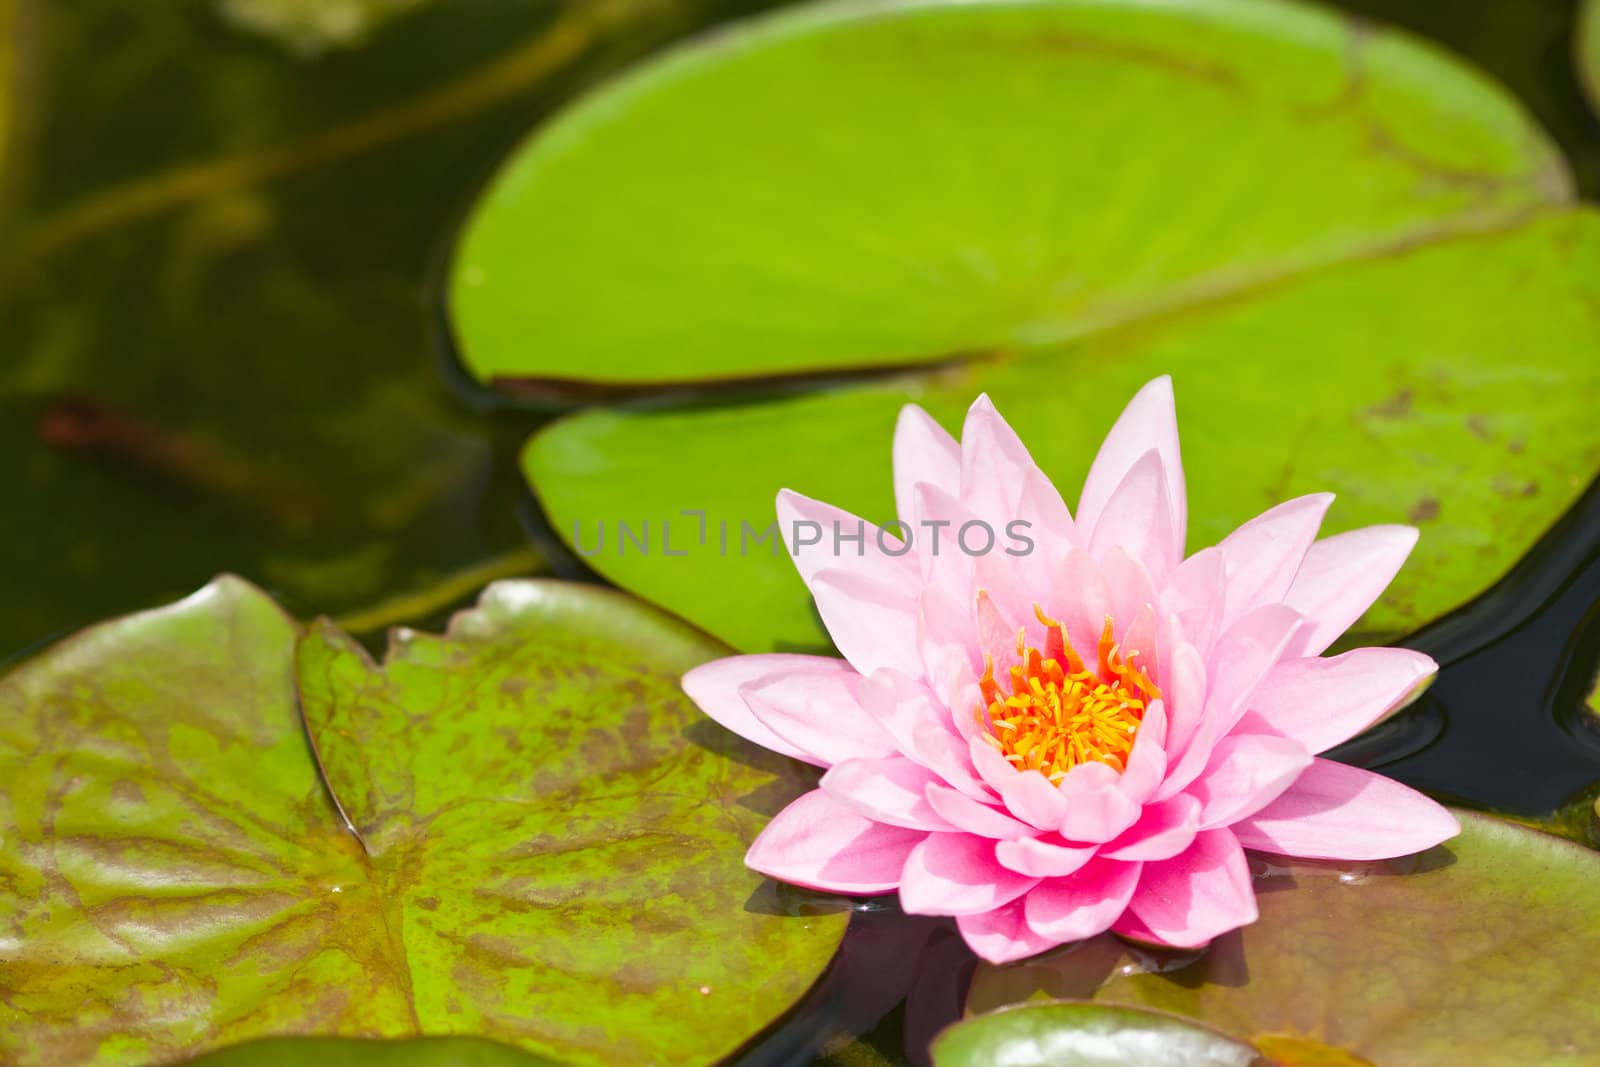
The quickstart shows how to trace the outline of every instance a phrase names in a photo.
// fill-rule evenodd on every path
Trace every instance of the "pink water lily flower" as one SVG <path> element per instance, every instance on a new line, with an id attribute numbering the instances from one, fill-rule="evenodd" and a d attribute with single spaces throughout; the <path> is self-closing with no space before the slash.
<path id="1" fill-rule="evenodd" d="M 1332 495 L 1307 495 L 1267 510 L 1214 546 L 1185 558 L 1186 497 L 1171 383 L 1165 376 L 1142 388 L 1112 428 L 1090 470 L 1074 515 L 986 396 L 970 407 L 959 443 L 915 405 L 903 409 L 892 444 L 898 522 L 881 528 L 785 489 L 777 512 L 821 617 L 844 659 L 782 654 L 733 656 L 691 670 L 683 687 L 711 718 L 761 746 L 827 768 L 818 787 L 783 809 L 748 850 L 747 865 L 778 880 L 841 894 L 897 893 L 906 912 L 953 917 L 974 952 L 996 963 L 1111 930 L 1145 942 L 1192 948 L 1258 918 L 1245 849 L 1310 858 L 1368 860 L 1417 853 L 1460 832 L 1455 818 L 1428 797 L 1370 772 L 1314 757 L 1381 719 L 1427 683 L 1437 667 L 1427 655 L 1399 648 L 1361 648 L 1328 658 L 1320 655 L 1389 584 L 1417 540 L 1414 528 L 1379 525 L 1315 540 Z"/>

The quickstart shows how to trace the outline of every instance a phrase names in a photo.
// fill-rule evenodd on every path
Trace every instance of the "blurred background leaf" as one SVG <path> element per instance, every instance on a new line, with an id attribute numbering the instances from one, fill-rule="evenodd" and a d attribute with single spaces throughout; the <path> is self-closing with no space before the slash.
<path id="1" fill-rule="evenodd" d="M 8 236 L 0 250 L 0 446 L 10 498 L 0 549 L 8 609 L 0 624 L 0 656 L 113 612 L 178 595 L 221 569 L 241 571 L 275 589 L 295 611 L 349 611 L 494 560 L 524 541 L 513 508 L 521 491 L 508 451 L 526 431 L 474 413 L 449 391 L 431 284 L 458 215 L 498 156 L 560 100 L 666 39 L 760 3 L 714 0 L 458 0 L 400 4 L 369 0 L 165 0 L 161 2 L 0 0 L 0 86 L 0 222 Z M 296 42 L 317 20 L 338 19 L 336 7 L 356 13 L 359 31 L 314 49 Z"/>
<path id="2" fill-rule="evenodd" d="M 1600 119 L 1600 0 L 1583 0 L 1579 13 L 1573 41 L 1573 53 L 1580 83 L 1588 94 L 1588 98 L 1597 118 Z M 1600 130 L 1600 125 L 1594 125 L 1591 131 Z"/>

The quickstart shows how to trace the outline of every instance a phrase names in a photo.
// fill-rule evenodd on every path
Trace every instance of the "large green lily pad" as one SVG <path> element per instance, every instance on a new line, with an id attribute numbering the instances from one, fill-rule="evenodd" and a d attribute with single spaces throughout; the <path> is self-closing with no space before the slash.
<path id="1" fill-rule="evenodd" d="M 573 1063 L 700 1062 L 726 1053 L 788 1007 L 822 970 L 839 942 L 843 915 L 790 915 L 741 857 L 768 812 L 801 789 L 790 762 L 749 750 L 708 725 L 677 688 L 680 672 L 720 651 L 711 641 L 617 593 L 559 583 L 501 582 L 441 637 L 400 630 L 382 667 L 325 621 L 302 635 L 266 595 L 235 579 L 222 579 L 180 604 L 95 627 L 18 666 L 0 684 L 0 914 L 6 914 L 0 969 L 0 1059 L 21 1064 L 145 1064 L 262 1036 L 480 1035 Z"/>
<path id="2" fill-rule="evenodd" d="M 1260 920 L 1220 939 L 1199 959 L 1149 954 L 1106 936 L 1041 959 L 1003 968 L 980 966 L 969 995 L 969 1008 L 980 1012 L 1038 997 L 1082 999 L 1159 1009 L 1196 1019 L 1256 1045 L 1271 1058 L 1288 1063 L 1445 1067 L 1471 1062 L 1476 1067 L 1576 1067 L 1600 1063 L 1600 986 L 1591 963 L 1600 951 L 1600 926 L 1592 911 L 1593 888 L 1600 876 L 1600 855 L 1570 842 L 1485 816 L 1461 812 L 1463 834 L 1446 845 L 1405 861 L 1345 866 L 1265 858 L 1257 862 Z"/>
<path id="3" fill-rule="evenodd" d="M 1565 165 L 1507 97 L 1432 51 L 1386 34 L 1369 34 L 1314 8 L 1233 0 L 1148 5 L 1102 0 L 816 4 L 730 30 L 697 47 L 677 50 L 562 113 L 506 165 L 469 223 L 451 278 L 465 360 L 480 377 L 614 384 L 712 380 L 920 363 L 1012 346 L 1034 347 L 1364 253 L 1374 244 L 1487 225 L 1498 214 L 1566 196 Z"/>
<path id="4" fill-rule="evenodd" d="M 541 431 L 525 453 L 525 468 L 557 531 L 606 576 L 747 649 L 818 645 L 823 637 L 789 563 L 739 533 L 771 522 L 773 491 L 784 485 L 882 520 L 890 513 L 888 446 L 897 407 L 919 400 L 952 429 L 976 393 L 987 390 L 1071 498 L 1116 410 L 1150 376 L 1174 373 L 1192 496 L 1191 544 L 1202 546 L 1282 497 L 1314 489 L 1340 492 L 1329 529 L 1409 519 L 1425 529 L 1416 557 L 1360 628 L 1368 640 L 1394 636 L 1461 604 L 1496 579 L 1572 501 L 1600 463 L 1589 419 L 1600 377 L 1600 223 L 1571 204 L 1566 167 L 1542 133 L 1491 83 L 1418 42 L 1304 6 L 1264 2 L 1130 3 L 1113 0 L 910 1 L 890 4 L 826 4 L 765 19 L 652 63 L 551 121 L 504 169 L 469 224 L 451 274 L 454 323 L 468 363 L 482 379 L 538 390 L 689 388 L 784 380 L 787 387 L 637 411 L 589 411 Z M 650 523 L 650 555 L 617 537 L 617 522 Z M 663 521 L 688 558 L 663 559 Z M 835 379 L 863 371 L 895 373 L 887 383 Z M 708 512 L 705 541 L 684 508 Z M 807 392 L 804 375 L 836 376 Z"/>
<path id="5" fill-rule="evenodd" d="M 1254 1047 L 1188 1021 L 1160 1012 L 1106 1005 L 1062 1002 L 1021 1005 L 953 1024 L 938 1036 L 931 1049 L 934 1067 L 1198 1067 L 1264 1067 L 1265 1062 Z"/>

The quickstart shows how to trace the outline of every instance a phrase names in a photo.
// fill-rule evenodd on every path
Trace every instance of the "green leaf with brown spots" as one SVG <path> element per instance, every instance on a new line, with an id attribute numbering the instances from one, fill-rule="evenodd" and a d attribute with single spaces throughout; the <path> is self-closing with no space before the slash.
<path id="1" fill-rule="evenodd" d="M 934 1067 L 1143 1067 L 1268 1067 L 1255 1048 L 1215 1031 L 1168 1014 L 1141 1009 L 1070 1002 L 1051 1002 L 1011 1007 L 954 1024 L 935 1038 L 931 1050 Z"/>
<path id="2" fill-rule="evenodd" d="M 0 679 L 0 991 L 0 1061 L 29 1065 L 148 1064 L 264 1036 L 475 1034 L 570 1063 L 688 1063 L 724 1056 L 788 1007 L 826 966 L 842 933 L 844 915 L 795 913 L 741 859 L 766 816 L 804 787 L 793 763 L 747 748 L 704 720 L 677 688 L 680 673 L 722 649 L 684 626 L 615 592 L 552 582 L 500 582 L 440 637 L 399 630 L 383 667 L 325 620 L 303 634 L 264 593 L 226 577 L 177 605 L 103 624 L 51 648 Z M 328 773 L 321 776 L 296 699 Z"/>
<path id="3" fill-rule="evenodd" d="M 897 409 L 919 401 L 951 429 L 977 394 L 988 391 L 1071 501 L 1113 416 L 1144 381 L 1174 375 L 1190 491 L 1190 546 L 1200 548 L 1286 496 L 1328 489 L 1340 495 L 1327 529 L 1411 520 L 1424 530 L 1414 558 L 1358 629 L 1363 640 L 1391 639 L 1461 605 L 1499 578 L 1573 502 L 1600 465 L 1591 414 L 1600 395 L 1600 220 L 1573 205 L 1566 163 L 1511 97 L 1477 74 L 1411 38 L 1299 3 L 1229 0 L 905 0 L 813 5 L 747 24 L 648 64 L 551 120 L 502 171 L 470 222 L 454 263 L 451 310 L 467 363 L 483 379 L 542 392 L 689 391 L 695 401 L 583 412 L 539 432 L 523 466 L 558 534 L 607 577 L 747 650 L 816 646 L 826 641 L 791 564 L 751 537 L 773 520 L 773 493 L 783 485 L 882 522 L 891 516 L 889 444 Z M 623 521 L 635 534 L 648 522 L 648 555 L 618 534 Z"/>
<path id="4" fill-rule="evenodd" d="M 482 1039 L 458 1037 L 437 1037 L 393 1040 L 341 1038 L 272 1038 L 227 1047 L 186 1062 L 191 1067 L 304 1067 L 323 1063 L 343 1067 L 563 1067 L 557 1061 Z"/>
<path id="5" fill-rule="evenodd" d="M 1486 816 L 1458 811 L 1464 832 L 1448 844 L 1404 861 L 1337 865 L 1264 857 L 1255 860 L 1260 919 L 1219 939 L 1203 955 L 1156 953 L 1104 936 L 1047 956 L 1005 967 L 980 966 L 969 993 L 968 1010 L 981 1012 L 1038 998 L 1082 999 L 1162 1010 L 1207 1024 L 1257 1047 L 1276 1062 L 1309 1067 L 1461 1067 L 1590 1067 L 1600 1063 L 1600 986 L 1592 962 L 1600 952 L 1600 927 L 1591 902 L 1600 877 L 1600 855 L 1576 844 Z"/>

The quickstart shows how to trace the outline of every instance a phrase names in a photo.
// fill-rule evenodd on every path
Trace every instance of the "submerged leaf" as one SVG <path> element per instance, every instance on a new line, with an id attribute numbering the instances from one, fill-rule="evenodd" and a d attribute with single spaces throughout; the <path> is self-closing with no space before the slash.
<path id="1" fill-rule="evenodd" d="M 222 579 L 180 604 L 94 627 L 17 667 L 0 684 L 0 911 L 10 916 L 0 970 L 0 1058 L 23 1064 L 147 1064 L 257 1037 L 298 1034 L 388 1037 L 475 1033 L 574 1063 L 690 1062 L 724 1055 L 789 1006 L 824 968 L 842 933 L 843 915 L 789 916 L 741 857 L 770 810 L 802 789 L 789 760 L 765 760 L 709 726 L 678 691 L 678 675 L 719 648 L 681 625 L 612 592 L 550 582 L 501 582 L 441 637 L 399 631 L 385 667 L 324 621 L 299 639 L 298 668 L 305 725 L 296 709 L 296 628 L 266 596 L 237 579 Z M 306 724 L 328 774 L 320 778 Z"/>
<path id="2" fill-rule="evenodd" d="M 374 31 L 388 21 L 403 15 L 427 0 L 216 0 L 217 11 L 227 22 L 275 41 L 294 54 L 303 58 L 315 56 L 327 50 L 359 46 Z"/>
<path id="3" fill-rule="evenodd" d="M 1133 1008 L 1065 1002 L 1024 1005 L 1005 1009 L 960 1022 L 945 1030 L 932 1044 L 933 1067 L 1160 1067 L 1267 1067 L 1255 1048 L 1210 1029 L 1164 1013 Z"/>
<path id="4" fill-rule="evenodd" d="M 1596 113 L 1600 115 L 1600 0 L 1582 0 L 1573 39 L 1574 55 L 1579 79 Z"/>
<path id="5" fill-rule="evenodd" d="M 1578 1066 L 1600 1062 L 1600 1017 L 1593 1009 L 1600 992 L 1591 962 L 1600 951 L 1600 926 L 1592 917 L 1592 888 L 1600 874 L 1600 855 L 1577 845 L 1485 816 L 1461 812 L 1462 836 L 1413 859 L 1365 865 L 1329 865 L 1262 857 L 1256 867 L 1260 920 L 1215 942 L 1202 955 L 1154 953 L 1106 936 L 1034 961 L 1001 968 L 980 966 L 969 995 L 969 1009 L 980 1012 L 1041 997 L 1083 999 L 1169 1011 L 1217 1028 L 1287 1062 L 1455 1067 L 1468 1055 L 1475 1067 Z"/>

